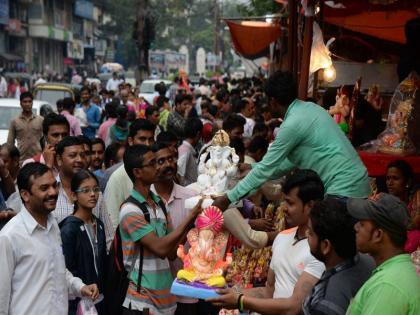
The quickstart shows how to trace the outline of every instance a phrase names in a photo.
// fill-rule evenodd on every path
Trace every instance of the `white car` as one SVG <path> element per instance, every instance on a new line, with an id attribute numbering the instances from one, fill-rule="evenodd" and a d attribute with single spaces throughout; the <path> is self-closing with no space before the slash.
<path id="1" fill-rule="evenodd" d="M 21 105 L 20 107 L 20 102 L 18 99 L 4 98 L 0 98 L 0 144 L 6 143 L 7 141 L 9 127 L 12 120 L 22 112 Z M 53 111 L 51 104 L 47 102 L 38 100 L 33 100 L 33 110 L 34 114 L 41 115 L 41 110 Z"/>
<path id="2" fill-rule="evenodd" d="M 167 88 L 174 82 L 167 80 L 145 80 L 141 83 L 140 88 L 140 90 L 139 97 L 143 97 L 149 104 L 153 104 L 153 100 L 155 96 L 158 96 L 158 94 L 155 90 L 155 85 L 162 82 L 167 86 Z"/>

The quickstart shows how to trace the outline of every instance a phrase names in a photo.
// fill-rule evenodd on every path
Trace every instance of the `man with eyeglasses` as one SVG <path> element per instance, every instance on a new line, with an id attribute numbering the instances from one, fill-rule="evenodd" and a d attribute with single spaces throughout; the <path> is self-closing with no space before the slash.
<path id="1" fill-rule="evenodd" d="M 56 148 L 57 164 L 59 172 L 57 179 L 59 186 L 59 192 L 56 207 L 52 213 L 57 219 L 58 223 L 59 223 L 74 212 L 74 204 L 70 197 L 71 195 L 71 181 L 73 176 L 79 171 L 87 168 L 87 163 L 83 144 L 80 138 L 74 136 L 70 136 L 65 138 L 58 143 Z M 102 193 L 99 193 L 98 201 L 92 213 L 99 218 L 104 223 L 107 246 L 109 247 L 113 239 L 114 230 L 112 224 Z"/>
<path id="2" fill-rule="evenodd" d="M 178 227 L 172 227 L 171 212 L 165 213 L 161 199 L 150 188 L 157 178 L 166 178 L 169 183 L 175 172 L 171 166 L 174 162 L 171 150 L 157 146 L 159 154 L 155 153 L 151 147 L 143 145 L 128 146 L 124 154 L 124 167 L 129 177 L 133 182 L 133 189 L 130 194 L 130 198 L 125 201 L 120 208 L 119 227 L 122 242 L 124 266 L 126 270 L 130 270 L 128 275 L 129 285 L 123 305 L 122 315 L 146 314 L 148 309 L 152 314 L 174 314 L 176 307 L 176 297 L 170 294 L 170 289 L 173 279 L 168 258 L 176 258 L 177 245 L 184 241 L 187 232 L 197 216 L 201 211 L 201 205 L 199 204 L 187 214 L 182 222 L 178 223 Z"/>

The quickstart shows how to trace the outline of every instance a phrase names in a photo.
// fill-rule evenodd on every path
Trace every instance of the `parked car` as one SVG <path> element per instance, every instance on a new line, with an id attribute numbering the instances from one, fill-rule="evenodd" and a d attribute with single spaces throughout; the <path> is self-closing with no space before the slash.
<path id="1" fill-rule="evenodd" d="M 141 83 L 140 88 L 140 90 L 139 97 L 143 97 L 149 104 L 153 104 L 153 98 L 159 94 L 155 91 L 155 85 L 162 82 L 166 85 L 167 89 L 172 83 L 172 81 L 166 80 L 145 80 Z"/>
<path id="2" fill-rule="evenodd" d="M 75 85 L 71 84 L 61 83 L 47 82 L 49 83 L 42 83 L 35 86 L 33 94 L 35 99 L 43 101 L 51 104 L 54 111 L 57 111 L 56 104 L 57 101 L 64 98 L 69 97 L 73 98 L 74 101 L 77 93 L 78 94 L 81 87 L 80 85 Z"/>
<path id="3" fill-rule="evenodd" d="M 6 98 L 0 98 L 0 144 L 7 142 L 8 132 L 10 123 L 14 118 L 20 114 L 22 110 L 20 105 L 20 101 L 18 99 Z M 34 100 L 33 103 L 33 113 L 39 115 L 43 112 L 51 112 L 53 107 L 49 103 L 44 101 Z"/>

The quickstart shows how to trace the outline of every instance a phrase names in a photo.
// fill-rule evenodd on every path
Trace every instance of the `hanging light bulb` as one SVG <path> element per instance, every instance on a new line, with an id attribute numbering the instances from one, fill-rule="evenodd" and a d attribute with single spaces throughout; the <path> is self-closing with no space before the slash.
<path id="1" fill-rule="evenodd" d="M 336 70 L 332 64 L 330 67 L 324 68 L 323 73 L 323 77 L 324 81 L 329 82 L 333 82 L 336 78 Z"/>

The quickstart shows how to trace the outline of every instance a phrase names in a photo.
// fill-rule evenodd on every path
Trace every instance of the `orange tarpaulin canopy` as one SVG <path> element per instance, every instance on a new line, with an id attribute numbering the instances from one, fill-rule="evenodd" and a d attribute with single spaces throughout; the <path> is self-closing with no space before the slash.
<path id="1" fill-rule="evenodd" d="M 399 43 L 405 43 L 405 39 L 404 26 L 407 21 L 418 16 L 414 11 L 399 10 L 391 12 L 389 11 L 384 11 L 362 12 L 357 14 L 346 16 L 339 16 L 325 15 L 325 22 L 346 28 L 347 29 L 383 39 Z"/>
<path id="2" fill-rule="evenodd" d="M 232 40 L 235 51 L 240 55 L 249 58 L 255 58 L 262 54 L 272 42 L 278 39 L 281 34 L 281 29 L 280 25 L 259 21 L 242 21 L 239 23 L 229 20 L 225 20 L 230 30 Z"/>

